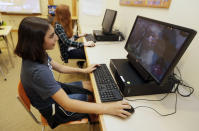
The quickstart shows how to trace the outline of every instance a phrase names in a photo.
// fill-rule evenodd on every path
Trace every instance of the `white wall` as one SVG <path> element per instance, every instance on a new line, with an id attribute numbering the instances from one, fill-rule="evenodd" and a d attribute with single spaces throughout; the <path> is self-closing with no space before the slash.
<path id="1" fill-rule="evenodd" d="M 116 19 L 115 26 L 122 32 L 123 32 L 126 38 L 127 39 L 133 25 L 135 19 L 137 15 L 139 15 L 151 18 L 170 23 L 186 27 L 191 28 L 195 30 L 199 33 L 199 0 L 172 0 L 171 4 L 169 9 L 159 8 L 136 7 L 130 6 L 131 7 L 125 6 L 120 6 L 119 4 L 119 0 L 102 0 L 103 4 L 103 7 L 101 16 L 93 16 L 91 20 L 87 18 L 88 16 L 82 15 L 81 9 L 82 7 L 80 6 L 80 17 L 79 15 L 81 25 L 90 26 L 100 26 L 102 21 L 105 9 L 108 8 L 113 9 L 118 11 L 117 17 Z M 187 50 L 181 59 L 177 66 L 180 68 L 183 78 L 189 85 L 194 87 L 195 91 L 195 95 L 196 93 L 199 97 L 199 62 L 198 57 L 199 59 L 199 52 L 198 54 L 199 48 L 199 35 L 197 34 Z M 80 0 L 80 5 L 82 0 Z M 87 21 L 90 20 L 89 22 Z M 88 23 L 93 23 L 91 24 Z"/>

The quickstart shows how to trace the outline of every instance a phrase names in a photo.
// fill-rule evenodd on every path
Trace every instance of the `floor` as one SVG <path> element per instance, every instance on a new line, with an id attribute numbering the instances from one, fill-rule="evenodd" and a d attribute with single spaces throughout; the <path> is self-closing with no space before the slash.
<path id="1" fill-rule="evenodd" d="M 7 79 L 6 82 L 0 73 L 0 130 L 3 131 L 37 131 L 41 130 L 41 126 L 35 123 L 16 98 L 17 94 L 17 85 L 19 81 L 20 72 L 21 64 L 21 59 L 13 54 L 13 48 L 11 48 L 11 43 L 10 46 L 10 50 L 12 53 L 12 59 L 14 64 L 13 68 L 10 62 L 5 44 L 5 43 L 1 38 L 0 41 L 0 48 L 2 52 L 0 55 L 0 66 L 2 69 Z M 97 124 L 92 127 L 92 129 L 90 127 L 88 124 L 82 124 L 80 125 L 63 125 L 56 128 L 53 130 L 56 131 L 87 131 L 90 129 L 96 131 L 100 130 L 99 129 L 99 125 Z M 61 74 L 59 81 L 66 82 L 70 82 L 80 80 L 89 80 L 89 79 L 88 75 L 82 74 L 65 75 Z M 59 50 L 57 44 L 55 48 L 55 49 L 51 51 L 48 52 L 51 57 L 55 60 L 59 62 L 63 63 L 60 58 L 60 55 Z M 12 32 L 15 46 L 17 42 L 17 32 Z M 71 66 L 76 66 L 76 62 L 74 61 L 70 61 L 68 65 Z M 55 78 L 57 81 L 59 74 L 60 73 L 54 72 L 54 73 Z M 32 109 L 36 116 L 40 116 L 36 109 Z M 48 127 L 47 126 L 46 131 L 52 130 Z M 8 36 L 9 37 L 9 41 L 10 41 L 10 37 Z"/>

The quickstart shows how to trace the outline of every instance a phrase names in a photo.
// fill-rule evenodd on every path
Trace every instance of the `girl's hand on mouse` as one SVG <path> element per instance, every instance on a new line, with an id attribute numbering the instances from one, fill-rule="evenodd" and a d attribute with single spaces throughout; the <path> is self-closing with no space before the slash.
<path id="1" fill-rule="evenodd" d="M 122 118 L 126 118 L 132 115 L 130 114 L 132 113 L 128 113 L 130 112 L 123 110 L 126 109 L 131 109 L 131 106 L 127 103 L 129 102 L 123 101 L 117 101 L 119 102 L 105 103 L 104 102 L 105 107 L 104 105 L 104 113 L 107 114 L 118 116 Z"/>

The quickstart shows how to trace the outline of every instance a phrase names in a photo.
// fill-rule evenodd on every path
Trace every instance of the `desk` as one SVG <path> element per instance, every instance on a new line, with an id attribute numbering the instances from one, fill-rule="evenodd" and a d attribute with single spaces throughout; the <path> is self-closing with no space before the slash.
<path id="1" fill-rule="evenodd" d="M 1 36 L 4 40 L 6 44 L 9 57 L 10 61 L 12 66 L 14 67 L 14 64 L 12 60 L 11 55 L 9 48 L 9 42 L 7 38 L 8 35 L 10 34 L 11 39 L 12 43 L 12 47 L 14 50 L 14 46 L 12 34 L 11 32 L 12 26 L 0 26 L 0 38 Z"/>
<path id="2" fill-rule="evenodd" d="M 152 110 L 147 108 L 139 108 L 135 109 L 135 113 L 127 119 L 122 119 L 115 116 L 105 115 L 100 115 L 99 118 L 100 124 L 103 131 L 122 131 L 120 130 L 127 131 L 199 131 L 199 99 L 193 95 L 189 97 L 185 98 L 178 95 L 177 108 L 177 113 L 173 115 L 164 117 L 160 116 Z M 124 48 L 126 42 L 97 42 L 95 47 L 91 48 L 87 47 L 85 49 L 88 65 L 96 63 L 98 64 L 102 63 L 106 63 L 109 69 L 110 69 L 109 65 L 110 59 L 119 58 L 126 58 L 127 53 Z M 138 106 L 147 106 L 151 107 L 155 109 L 162 114 L 166 114 L 174 112 L 175 102 L 175 94 L 168 94 L 170 95 L 160 102 L 143 101 L 139 101 L 129 102 L 134 108 Z M 94 88 L 94 94 L 97 103 L 101 103 L 96 85 L 95 80 L 93 73 L 91 73 L 90 76 L 93 88 Z M 165 94 L 159 94 L 161 95 L 139 96 L 129 97 L 129 99 L 135 99 L 139 98 L 148 99 L 161 99 Z M 81 27 L 83 32 L 87 32 L 89 33 L 93 30 L 89 27 Z"/>

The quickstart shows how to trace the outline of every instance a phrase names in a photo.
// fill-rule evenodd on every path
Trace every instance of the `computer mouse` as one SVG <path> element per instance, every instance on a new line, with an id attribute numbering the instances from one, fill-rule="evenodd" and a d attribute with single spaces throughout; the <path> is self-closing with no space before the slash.
<path id="1" fill-rule="evenodd" d="M 134 109 L 130 104 L 131 108 L 129 109 L 125 109 L 123 110 L 127 111 L 132 114 L 136 111 Z"/>

